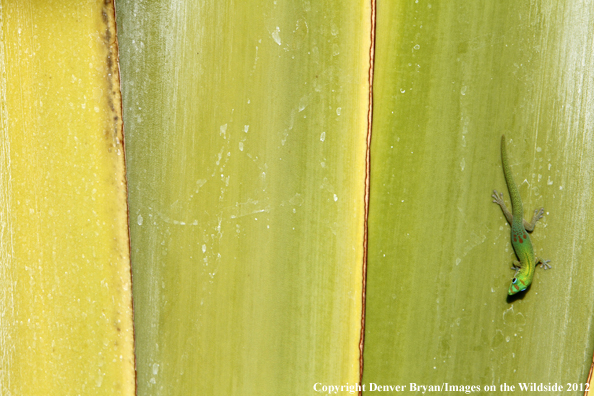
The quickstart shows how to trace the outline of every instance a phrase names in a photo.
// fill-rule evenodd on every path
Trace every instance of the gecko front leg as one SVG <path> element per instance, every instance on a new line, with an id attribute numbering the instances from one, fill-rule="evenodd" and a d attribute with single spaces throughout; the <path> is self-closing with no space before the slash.
<path id="1" fill-rule="evenodd" d="M 516 260 L 514 261 L 513 261 L 511 269 L 515 271 L 515 275 L 514 276 L 520 271 L 521 267 L 521 262 Z"/>
<path id="2" fill-rule="evenodd" d="M 550 269 L 553 267 L 549 264 L 550 262 L 550 260 L 545 260 L 541 258 L 537 258 L 536 263 L 536 265 L 540 265 L 542 269 L 547 270 L 545 269 Z"/>

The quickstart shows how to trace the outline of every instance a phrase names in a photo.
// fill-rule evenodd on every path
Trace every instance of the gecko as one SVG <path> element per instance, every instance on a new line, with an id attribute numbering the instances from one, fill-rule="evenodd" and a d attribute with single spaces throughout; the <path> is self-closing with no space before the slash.
<path id="1" fill-rule="evenodd" d="M 503 193 L 499 193 L 494 189 L 492 196 L 493 202 L 499 205 L 511 227 L 511 234 L 512 246 L 519 261 L 514 261 L 511 268 L 516 271 L 510 285 L 508 294 L 512 295 L 525 290 L 531 285 L 535 271 L 536 266 L 540 264 L 541 268 L 546 269 L 551 269 L 550 260 L 545 260 L 536 257 L 529 235 L 534 229 L 536 224 L 543 216 L 544 208 L 536 209 L 530 224 L 523 217 L 523 207 L 518 188 L 513 179 L 510 166 L 508 160 L 506 148 L 505 135 L 501 136 L 501 157 L 504 174 L 510 196 L 512 207 L 512 212 L 509 211 L 504 202 L 503 197 Z"/>

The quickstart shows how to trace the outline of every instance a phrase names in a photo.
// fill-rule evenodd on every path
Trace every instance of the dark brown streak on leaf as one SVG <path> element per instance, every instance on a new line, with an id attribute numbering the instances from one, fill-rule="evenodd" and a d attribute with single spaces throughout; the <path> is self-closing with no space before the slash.
<path id="1" fill-rule="evenodd" d="M 108 103 L 112 116 L 107 119 L 113 122 L 111 132 L 113 133 L 106 132 L 108 143 L 111 147 L 116 148 L 111 153 L 117 155 L 118 148 L 122 156 L 123 168 L 121 173 L 115 172 L 122 179 L 117 181 L 122 183 L 126 200 L 127 229 L 128 245 L 128 252 L 131 252 L 130 231 L 130 224 L 129 205 L 127 204 L 128 190 L 124 134 L 123 113 L 123 105 L 121 93 L 119 59 L 119 48 L 117 38 L 116 11 L 114 0 L 105 0 L 103 5 L 102 16 L 106 26 L 105 39 L 105 43 L 107 50 L 107 57 L 106 62 L 108 74 L 107 76 L 108 92 Z M 134 319 L 134 312 L 132 274 L 131 261 L 129 261 L 131 294 L 130 305 L 132 312 L 132 319 Z M 138 383 L 135 350 L 133 354 L 134 363 L 134 394 L 137 395 L 138 389 Z M 133 345 L 136 346 L 136 333 L 134 327 L 134 320 L 132 320 L 133 340 Z M 131 257 L 128 253 L 128 261 Z"/>
<path id="2" fill-rule="evenodd" d="M 364 357 L 365 324 L 366 304 L 366 285 L 367 269 L 368 247 L 368 230 L 370 183 L 370 153 L 372 132 L 373 110 L 373 83 L 374 77 L 376 14 L 376 0 L 371 0 L 371 15 L 370 38 L 369 61 L 369 68 L 368 81 L 369 87 L 368 122 L 366 153 L 365 195 L 364 202 L 364 229 L 363 252 L 362 279 L 362 299 L 361 328 L 359 348 L 360 357 L 359 362 L 360 367 L 359 378 L 359 384 L 362 384 L 363 379 Z M 362 391 L 359 391 L 359 395 L 362 396 Z"/>

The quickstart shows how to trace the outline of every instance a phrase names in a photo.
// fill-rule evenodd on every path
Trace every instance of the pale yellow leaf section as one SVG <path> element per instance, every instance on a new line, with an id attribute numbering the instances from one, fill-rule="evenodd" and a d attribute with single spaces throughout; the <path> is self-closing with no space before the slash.
<path id="1" fill-rule="evenodd" d="M 0 225 L 0 354 L 0 393 L 8 395 L 55 395 L 134 394 L 133 336 L 125 173 L 113 5 L 82 1 L 20 1 L 2 1 L 0 12 Z"/>

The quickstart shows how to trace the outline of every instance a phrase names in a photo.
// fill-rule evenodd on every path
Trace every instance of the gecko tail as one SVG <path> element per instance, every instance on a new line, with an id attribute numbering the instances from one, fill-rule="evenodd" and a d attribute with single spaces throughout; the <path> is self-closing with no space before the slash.
<path id="1" fill-rule="evenodd" d="M 521 198 L 516 184 L 515 184 L 509 163 L 507 154 L 505 136 L 506 135 L 502 134 L 501 141 L 501 155 L 504 174 L 506 181 L 512 204 L 512 210 L 513 218 L 517 219 L 521 222 L 523 218 L 523 208 Z"/>

